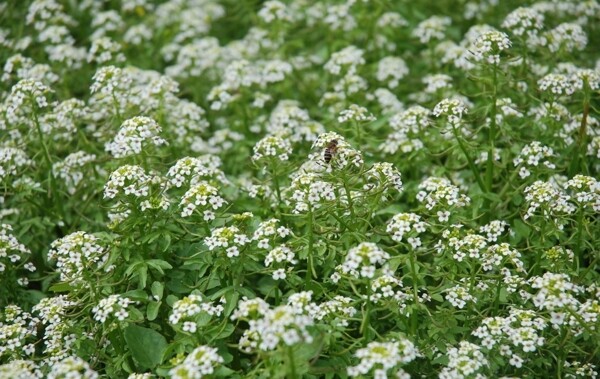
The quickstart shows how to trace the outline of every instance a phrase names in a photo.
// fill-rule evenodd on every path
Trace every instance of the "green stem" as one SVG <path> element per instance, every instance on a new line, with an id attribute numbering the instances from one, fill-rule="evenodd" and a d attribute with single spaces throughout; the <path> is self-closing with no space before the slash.
<path id="1" fill-rule="evenodd" d="M 355 217 L 353 202 L 350 191 L 347 183 L 345 175 L 343 178 L 343 186 L 347 197 L 349 210 L 351 215 L 352 220 L 356 220 L 356 215 Z"/>
<path id="2" fill-rule="evenodd" d="M 45 158 L 48 164 L 49 168 L 49 170 L 52 170 L 52 159 L 51 157 L 43 135 L 37 114 L 38 113 L 34 111 L 33 113 L 34 121 L 39 139 L 42 146 L 45 154 Z"/>
<path id="3" fill-rule="evenodd" d="M 583 232 L 584 208 L 581 204 L 579 207 L 577 221 L 577 233 L 576 252 L 576 256 L 573 260 L 573 270 L 577 270 L 579 266 L 583 264 L 582 248 Z"/>
<path id="4" fill-rule="evenodd" d="M 483 182 L 479 172 L 474 162 L 470 156 L 462 140 L 458 134 L 458 129 L 457 131 L 456 125 L 452 124 L 452 128 L 453 134 L 463 154 L 467 160 L 469 166 L 474 175 L 479 187 L 483 192 L 487 192 L 486 187 Z"/>
<path id="5" fill-rule="evenodd" d="M 313 257 L 314 234 L 313 231 L 313 215 L 312 208 L 310 208 L 308 214 L 307 226 L 308 240 L 307 268 L 305 279 L 307 286 L 312 279 L 313 271 L 314 270 L 312 261 Z"/>
<path id="6" fill-rule="evenodd" d="M 418 276 L 416 270 L 416 256 L 414 249 L 411 249 L 409 256 L 410 265 L 413 284 L 413 290 L 415 305 L 419 303 L 418 290 Z"/>
<path id="7" fill-rule="evenodd" d="M 298 376 L 296 370 L 294 357 L 293 350 L 291 346 L 289 346 L 285 349 L 287 349 L 287 353 L 290 365 L 290 374 L 292 379 L 294 379 L 298 378 Z"/>
<path id="8" fill-rule="evenodd" d="M 488 192 L 492 192 L 492 185 L 494 173 L 494 159 L 495 139 L 497 126 L 496 124 L 497 102 L 497 67 L 494 63 L 493 70 L 493 87 L 490 120 L 489 143 L 489 147 L 487 160 L 486 175 L 486 187 Z"/>

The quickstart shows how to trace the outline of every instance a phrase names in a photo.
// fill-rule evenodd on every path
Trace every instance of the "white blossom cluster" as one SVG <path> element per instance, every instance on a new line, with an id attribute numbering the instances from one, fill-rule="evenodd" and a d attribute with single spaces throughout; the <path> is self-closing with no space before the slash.
<path id="1" fill-rule="evenodd" d="M 191 378 L 198 379 L 211 375 L 220 364 L 224 363 L 224 359 L 218 354 L 218 349 L 206 346 L 199 346 L 192 351 L 181 363 L 169 370 L 170 377 L 174 379 L 187 379 Z"/>
<path id="2" fill-rule="evenodd" d="M 311 343 L 313 338 L 309 331 L 310 327 L 314 324 L 314 319 L 303 310 L 291 305 L 283 305 L 272 308 L 263 300 L 259 301 L 255 300 L 243 300 L 239 302 L 237 311 L 233 314 L 232 319 L 246 320 L 249 325 L 249 329 L 245 330 L 239 342 L 239 347 L 243 352 L 250 353 L 257 351 L 270 351 L 274 350 L 279 346 L 291 346 L 301 343 Z"/>
<path id="3" fill-rule="evenodd" d="M 467 107 L 461 100 L 457 99 L 442 99 L 434 108 L 432 113 L 436 117 L 446 117 L 450 125 L 457 126 L 461 121 L 463 117 L 468 111 Z"/>
<path id="4" fill-rule="evenodd" d="M 24 311 L 19 307 L 15 305 L 9 305 L 5 307 L 0 315 L 0 358 L 5 362 L 8 358 L 21 359 L 31 357 L 35 351 L 34 339 L 37 333 L 37 319 L 32 317 L 29 313 Z"/>
<path id="5" fill-rule="evenodd" d="M 52 242 L 50 251 L 48 253 L 48 259 L 56 261 L 57 270 L 60 274 L 61 280 L 67 282 L 74 284 L 82 284 L 98 270 L 103 267 L 108 258 L 108 253 L 99 243 L 99 239 L 95 236 L 82 231 L 78 231 Z"/>
<path id="6" fill-rule="evenodd" d="M 448 362 L 439 375 L 439 379 L 455 379 L 469 377 L 469 376 L 476 377 L 475 374 L 481 375 L 479 371 L 489 366 L 489 362 L 483 353 L 481 347 L 475 344 L 465 341 L 460 341 L 458 347 L 450 347 L 447 352 Z"/>
<path id="7" fill-rule="evenodd" d="M 460 284 L 453 287 L 447 289 L 444 298 L 454 307 L 461 309 L 465 308 L 467 305 L 467 303 L 477 303 L 477 298 L 468 287 L 463 284 Z"/>
<path id="8" fill-rule="evenodd" d="M 331 276 L 332 281 L 337 282 L 341 279 L 342 276 L 349 276 L 355 278 L 373 278 L 377 268 L 385 265 L 390 258 L 390 255 L 374 243 L 368 242 L 361 242 L 358 246 L 351 248 L 346 255 L 342 264 L 336 267 L 336 272 Z"/>
<path id="9" fill-rule="evenodd" d="M 355 377 L 370 374 L 379 379 L 387 379 L 389 370 L 394 369 L 394 377 L 399 378 L 408 378 L 411 376 L 398 366 L 406 364 L 417 358 L 420 354 L 415 345 L 406 338 L 401 339 L 388 342 L 371 342 L 364 348 L 358 349 L 355 353 L 356 358 L 360 360 L 359 365 L 348 367 L 347 372 L 350 377 Z"/>
<path id="10" fill-rule="evenodd" d="M 600 212 L 600 181 L 592 177 L 583 175 L 577 175 L 570 179 L 569 179 L 565 185 L 566 189 L 572 191 L 571 199 L 579 205 L 585 207 L 591 208 L 595 212 Z"/>
<path id="11" fill-rule="evenodd" d="M 131 299 L 118 295 L 110 295 L 110 296 L 101 300 L 92 310 L 95 320 L 104 324 L 109 317 L 113 317 L 120 321 L 124 321 L 129 316 L 129 312 L 127 310 L 128 306 L 134 303 Z"/>
<path id="12" fill-rule="evenodd" d="M 572 77 L 568 75 L 555 73 L 550 73 L 539 79 L 537 83 L 541 91 L 546 91 L 552 95 L 557 97 L 562 96 L 570 96 L 574 94 L 578 89 L 580 83 Z"/>
<path id="13" fill-rule="evenodd" d="M 332 299 L 324 302 L 309 310 L 312 316 L 316 320 L 322 321 L 324 320 L 330 324 L 329 325 L 347 327 L 349 324 L 349 320 L 357 313 L 357 309 L 352 305 L 354 299 L 347 297 L 337 295 Z"/>
<path id="14" fill-rule="evenodd" d="M 113 199 L 119 195 L 141 197 L 147 197 L 150 192 L 150 186 L 153 181 L 157 181 L 152 176 L 147 174 L 142 167 L 135 165 L 125 165 L 120 167 L 111 174 L 109 180 L 105 185 L 104 190 L 104 198 Z"/>
<path id="15" fill-rule="evenodd" d="M 114 139 L 105 146 L 106 151 L 110 153 L 117 158 L 121 158 L 133 155 L 140 154 L 147 145 L 159 146 L 167 143 L 166 140 L 159 136 L 161 129 L 157 122 L 148 117 L 138 116 L 124 121 Z"/>
<path id="16" fill-rule="evenodd" d="M 511 41 L 505 33 L 497 31 L 488 31 L 479 36 L 473 45 L 471 51 L 477 61 L 484 61 L 493 65 L 498 65 L 500 62 L 500 54 L 511 47 Z"/>
<path id="17" fill-rule="evenodd" d="M 434 40 L 440 40 L 444 39 L 447 28 L 451 25 L 451 19 L 448 17 L 437 16 L 433 16 L 421 22 L 413 29 L 411 34 L 413 37 L 418 38 L 421 43 L 426 44 Z"/>
<path id="18" fill-rule="evenodd" d="M 101 65 L 111 63 L 119 63 L 124 62 L 126 58 L 122 51 L 123 49 L 120 43 L 117 42 L 109 37 L 99 37 L 92 39 L 90 48 L 87 55 L 87 62 L 94 63 Z"/>
<path id="19" fill-rule="evenodd" d="M 311 119 L 308 112 L 300 107 L 298 102 L 291 100 L 280 100 L 271 113 L 266 128 L 269 133 L 273 135 L 278 135 L 287 139 L 295 143 L 302 141 L 314 142 L 320 134 L 326 132 L 323 125 Z"/>
<path id="20" fill-rule="evenodd" d="M 555 169 L 556 167 L 554 163 L 552 163 L 550 159 L 555 158 L 555 155 L 553 149 L 544 145 L 538 141 L 534 141 L 523 147 L 521 151 L 517 157 L 512 160 L 516 168 L 520 166 L 519 175 L 522 179 L 529 177 L 531 173 L 528 168 L 537 167 L 542 165 L 551 170 Z"/>
<path id="21" fill-rule="evenodd" d="M 355 104 L 351 104 L 347 109 L 341 111 L 338 118 L 338 122 L 343 123 L 350 121 L 359 122 L 359 123 L 366 122 L 371 122 L 377 119 L 365 108 L 361 106 Z"/>
<path id="22" fill-rule="evenodd" d="M 83 167 L 96 160 L 96 155 L 87 153 L 84 151 L 80 151 L 70 154 L 61 161 L 54 163 L 52 169 L 55 176 L 64 180 L 67 187 L 67 191 L 71 194 L 75 193 L 84 176 L 84 172 L 81 171 Z"/>
<path id="23" fill-rule="evenodd" d="M 34 162 L 28 157 L 26 152 L 18 148 L 10 147 L 0 147 L 0 180 L 4 180 L 10 176 L 17 176 L 19 171 L 29 166 L 33 165 Z"/>
<path id="24" fill-rule="evenodd" d="M 541 213 L 543 217 L 566 215 L 573 213 L 575 210 L 575 206 L 569 202 L 570 197 L 555 184 L 552 182 L 546 182 L 538 180 L 524 189 L 526 203 L 529 205 L 523 219 L 527 220 L 537 213 Z"/>
<path id="25" fill-rule="evenodd" d="M 517 349 L 525 354 L 534 352 L 545 343 L 545 338 L 541 336 L 547 325 L 546 321 L 537 315 L 535 311 L 511 308 L 507 317 L 493 317 L 485 318 L 477 329 L 472 332 L 473 335 L 481 339 L 481 345 L 490 350 L 496 347 L 500 355 L 508 358 L 508 363 L 517 368 L 522 367 L 524 360 L 522 356 L 518 354 L 512 349 Z"/>
<path id="26" fill-rule="evenodd" d="M 189 333 L 194 333 L 197 331 L 200 315 L 205 314 L 211 316 L 220 316 L 224 309 L 222 305 L 214 305 L 207 301 L 200 295 L 195 294 L 191 294 L 177 301 L 173 304 L 173 308 L 172 312 L 169 316 L 169 322 L 173 325 L 180 326 L 182 331 Z"/>
<path id="27" fill-rule="evenodd" d="M 257 248 L 262 249 L 268 250 L 273 248 L 272 247 L 276 245 L 278 239 L 283 239 L 291 235 L 292 235 L 292 231 L 287 227 L 280 224 L 280 219 L 273 218 L 261 222 L 253 233 L 252 240 L 257 241 Z"/>
<path id="28" fill-rule="evenodd" d="M 367 192 L 377 192 L 381 191 L 388 192 L 391 188 L 399 192 L 403 192 L 403 185 L 400 172 L 390 163 L 386 162 L 376 162 L 369 170 L 365 172 L 364 177 L 366 183 L 363 186 L 363 190 Z"/>
<path id="29" fill-rule="evenodd" d="M 91 366 L 81 358 L 74 356 L 70 356 L 62 360 L 53 364 L 47 377 L 49 379 L 95 379 L 99 378 L 99 374 L 91 368 Z"/>
<path id="30" fill-rule="evenodd" d="M 356 73 L 358 67 L 364 65 L 366 62 L 363 56 L 364 55 L 364 51 L 354 46 L 349 46 L 341 50 L 332 54 L 328 62 L 324 65 L 324 69 L 328 72 L 334 75 L 341 75 L 343 74 L 352 75 Z"/>
<path id="31" fill-rule="evenodd" d="M 510 262 L 515 268 L 517 272 L 525 272 L 524 264 L 521 258 L 521 253 L 511 247 L 511 245 L 507 243 L 502 243 L 500 244 L 495 244 L 488 247 L 482 254 L 481 260 L 482 262 L 482 267 L 484 271 L 490 271 L 495 267 L 501 267 Z"/>
<path id="32" fill-rule="evenodd" d="M 68 316 L 68 311 L 74 308 L 78 304 L 64 295 L 49 297 L 43 299 L 33 307 L 33 312 L 38 315 L 44 326 L 43 343 L 44 341 L 43 351 L 46 357 L 43 363 L 51 365 L 71 355 L 75 354 L 76 343 L 79 336 L 73 333 L 73 328 L 75 321 Z"/>
<path id="33" fill-rule="evenodd" d="M 258 61 L 252 62 L 243 59 L 232 62 L 225 68 L 221 84 L 212 88 L 206 99 L 211 103 L 211 109 L 216 111 L 224 109 L 240 97 L 238 93 L 243 89 L 247 89 L 253 87 L 262 89 L 271 84 L 283 81 L 293 70 L 292 64 L 282 60 Z"/>
<path id="34" fill-rule="evenodd" d="M 446 90 L 450 90 L 453 86 L 452 83 L 452 79 L 449 75 L 443 74 L 434 74 L 425 76 L 422 80 L 426 87 L 424 90 L 425 93 L 430 94 L 442 93 Z"/>
<path id="35" fill-rule="evenodd" d="M 309 155 L 309 160 L 327 166 L 328 170 L 332 168 L 341 169 L 348 167 L 361 167 L 364 163 L 362 155 L 360 151 L 355 149 L 340 135 L 334 132 L 327 132 L 319 136 L 312 146 L 314 152 Z M 334 141 L 336 145 L 335 152 L 332 152 L 332 158 L 328 165 L 324 158 L 326 150 Z"/>
<path id="36" fill-rule="evenodd" d="M 419 215 L 412 213 L 398 213 L 389 221 L 386 228 L 386 232 L 390 234 L 393 241 L 402 242 L 405 235 L 408 235 L 407 241 L 414 249 L 422 245 L 419 235 L 420 234 L 426 231 L 426 223 L 422 221 Z"/>
<path id="37" fill-rule="evenodd" d="M 582 50 L 588 45 L 588 37 L 587 35 L 581 26 L 575 23 L 562 23 L 555 28 L 549 31 L 547 36 L 549 44 L 548 46 L 551 52 L 555 53 L 561 50 L 568 52 L 573 52 L 577 50 Z"/>
<path id="38" fill-rule="evenodd" d="M 220 196 L 217 188 L 203 181 L 201 181 L 190 188 L 183 196 L 180 203 L 180 207 L 182 208 L 181 217 L 189 217 L 195 212 L 202 214 L 204 221 L 210 221 L 216 218 L 214 211 L 218 210 L 226 204 L 226 201 Z"/>
<path id="39" fill-rule="evenodd" d="M 502 27 L 508 29 L 514 35 L 523 38 L 529 46 L 546 46 L 547 40 L 542 33 L 544 26 L 544 14 L 531 7 L 519 7 L 508 14 L 502 23 Z"/>
<path id="40" fill-rule="evenodd" d="M 204 242 L 210 251 L 224 249 L 228 258 L 233 258 L 239 256 L 242 248 L 252 241 L 236 226 L 230 226 L 228 227 L 224 227 L 213 229 L 210 236 L 205 238 Z"/>
<path id="41" fill-rule="evenodd" d="M 7 123 L 15 126 L 21 123 L 27 124 L 33 126 L 32 120 L 29 119 L 30 115 L 37 112 L 41 109 L 47 108 L 50 104 L 49 99 L 49 95 L 53 92 L 51 88 L 41 82 L 30 79 L 22 79 L 12 87 L 10 92 L 5 100 L 6 112 L 5 114 Z"/>
<path id="42" fill-rule="evenodd" d="M 424 303 L 432 299 L 425 293 L 421 294 L 416 300 L 413 289 L 404 286 L 401 280 L 389 273 L 385 273 L 372 280 L 370 285 L 371 289 L 369 300 L 376 304 L 382 302 L 390 301 L 394 302 L 394 306 L 398 307 L 399 311 L 405 312 L 408 304 L 415 300 Z"/>
<path id="43" fill-rule="evenodd" d="M 493 220 L 479 228 L 479 233 L 485 236 L 488 242 L 496 242 L 498 238 L 509 226 L 507 222 L 502 220 Z"/>
<path id="44" fill-rule="evenodd" d="M 287 278 L 286 269 L 285 265 L 289 264 L 293 266 L 298 262 L 295 258 L 295 253 L 291 248 L 284 244 L 272 248 L 265 258 L 264 263 L 265 267 L 277 266 L 278 268 L 274 271 L 272 276 L 274 280 L 281 280 Z"/>
<path id="45" fill-rule="evenodd" d="M 51 135 L 53 140 L 60 140 L 71 141 L 75 136 L 77 132 L 77 126 L 86 115 L 86 106 L 83 101 L 75 98 L 71 98 L 60 102 L 54 103 L 50 112 L 44 114 L 39 117 L 40 128 L 44 134 Z"/>
<path id="46" fill-rule="evenodd" d="M 393 89 L 397 87 L 399 83 L 405 76 L 409 74 L 409 70 L 408 67 L 403 59 L 399 57 L 387 56 L 389 57 L 385 57 L 378 62 L 376 78 L 379 82 L 385 83 L 389 88 Z"/>
<path id="47" fill-rule="evenodd" d="M 395 154 L 399 150 L 403 153 L 409 153 L 423 148 L 424 146 L 422 138 L 427 135 L 427 128 L 430 124 L 429 116 L 431 112 L 427 109 L 418 105 L 414 105 L 405 110 L 395 114 L 391 117 L 389 123 L 393 131 L 379 147 L 385 154 Z"/>
<path id="48" fill-rule="evenodd" d="M 180 159 L 168 170 L 167 175 L 168 180 L 171 187 L 179 188 L 185 185 L 195 185 L 202 181 L 215 182 L 222 184 L 229 183 L 223 172 L 220 168 L 222 163 L 219 157 L 211 154 L 207 154 L 196 157 L 185 157 Z"/>
<path id="49" fill-rule="evenodd" d="M 292 146 L 290 140 L 274 135 L 268 135 L 256 143 L 253 149 L 254 155 L 253 153 L 252 159 L 254 162 L 258 162 L 273 159 L 280 161 L 287 161 L 292 153 Z"/>
<path id="50" fill-rule="evenodd" d="M 286 189 L 286 205 L 294 206 L 292 212 L 296 214 L 310 212 L 326 204 L 334 202 L 336 198 L 335 189 L 333 185 L 320 179 L 319 175 L 312 173 L 305 173 L 299 175 L 293 179 L 291 185 Z"/>
<path id="51" fill-rule="evenodd" d="M 459 188 L 451 183 L 449 179 L 438 177 L 429 177 L 422 182 L 418 187 L 420 191 L 417 194 L 417 200 L 425 204 L 426 209 L 430 211 L 437 210 L 437 214 L 439 222 L 445 222 L 449 219 L 452 209 L 463 207 L 470 203 L 470 198 L 465 195 L 460 193 Z"/>
<path id="52" fill-rule="evenodd" d="M 24 245 L 17 240 L 13 233 L 13 227 L 8 224 L 0 224 L 0 274 L 6 279 L 10 278 L 7 274 L 7 272 L 16 271 L 21 267 L 30 272 L 35 272 L 36 268 L 34 264 L 27 261 L 31 255 L 31 251 Z M 28 278 L 24 276 L 17 278 L 17 283 L 21 286 L 26 286 L 29 282 Z"/>
<path id="53" fill-rule="evenodd" d="M 43 379 L 43 374 L 39 367 L 37 363 L 31 360 L 13 360 L 4 364 L 0 365 L 0 377 L 6 378 L 27 379 L 25 378 L 36 379 Z"/>

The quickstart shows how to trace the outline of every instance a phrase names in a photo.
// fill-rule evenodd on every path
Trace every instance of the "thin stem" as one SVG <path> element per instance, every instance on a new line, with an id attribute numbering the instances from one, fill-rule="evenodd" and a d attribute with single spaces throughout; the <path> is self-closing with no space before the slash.
<path id="1" fill-rule="evenodd" d="M 287 353 L 290 365 L 290 369 L 291 373 L 290 374 L 292 379 L 294 379 L 298 378 L 298 376 L 296 370 L 294 356 L 292 347 L 288 346 L 287 349 Z"/>
<path id="2" fill-rule="evenodd" d="M 497 67 L 494 63 L 493 70 L 493 87 L 490 120 L 489 143 L 489 147 L 487 160 L 486 175 L 486 187 L 488 192 L 492 192 L 492 185 L 494 173 L 494 159 L 495 139 L 497 126 L 496 124 L 497 102 Z"/>
<path id="3" fill-rule="evenodd" d="M 452 128 L 453 134 L 460 148 L 468 162 L 470 168 L 474 175 L 479 187 L 483 192 L 487 192 L 486 186 L 484 184 L 480 175 L 479 171 L 476 166 L 474 162 L 470 156 L 462 140 L 458 134 L 458 131 L 455 124 L 451 124 Z"/>
<path id="4" fill-rule="evenodd" d="M 313 257 L 314 234 L 313 231 L 313 215 L 312 208 L 310 208 L 308 214 L 307 226 L 308 240 L 307 268 L 307 270 L 305 278 L 306 284 L 309 284 L 312 279 L 313 271 L 314 270 L 312 261 Z"/>

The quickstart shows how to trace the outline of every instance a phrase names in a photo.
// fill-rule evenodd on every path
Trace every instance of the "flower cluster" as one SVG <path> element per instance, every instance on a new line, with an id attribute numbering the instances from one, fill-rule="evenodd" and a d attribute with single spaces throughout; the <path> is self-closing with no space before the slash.
<path id="1" fill-rule="evenodd" d="M 488 31 L 479 36 L 472 46 L 472 53 L 477 61 L 485 61 L 490 64 L 497 65 L 500 63 L 500 53 L 510 48 L 511 42 L 506 34 L 498 31 Z"/>
<path id="2" fill-rule="evenodd" d="M 159 125 L 152 119 L 148 117 L 136 117 L 124 121 L 113 141 L 106 144 L 106 151 L 110 152 L 115 158 L 121 158 L 141 153 L 146 144 L 157 146 L 166 144 L 166 140 L 159 136 L 161 129 Z"/>
<path id="3" fill-rule="evenodd" d="M 268 304 L 263 301 L 243 300 L 238 304 L 238 308 L 231 319 L 249 320 L 249 329 L 245 330 L 239 342 L 239 348 L 243 351 L 249 353 L 256 351 L 270 351 L 276 349 L 279 345 L 290 346 L 303 342 L 306 343 L 311 343 L 313 338 L 308 329 L 314 324 L 314 319 L 302 310 L 290 305 L 282 305 L 271 309 Z"/>
<path id="4" fill-rule="evenodd" d="M 16 275 L 18 271 L 21 267 L 30 272 L 35 272 L 36 268 L 34 264 L 28 261 L 31 255 L 31 251 L 24 245 L 17 240 L 13 233 L 13 227 L 8 224 L 0 224 L 0 272 L 6 280 L 12 279 L 11 274 Z M 23 276 L 15 279 L 20 286 L 26 286 L 29 282 L 27 277 Z M 7 280 L 6 285 L 10 285 Z"/>
<path id="5" fill-rule="evenodd" d="M 420 354 L 418 350 L 412 342 L 406 339 L 402 339 L 397 341 L 385 342 L 371 342 L 364 348 L 358 349 L 355 353 L 356 358 L 360 359 L 360 363 L 356 366 L 348 367 L 348 376 L 353 377 L 370 374 L 374 377 L 383 379 L 388 377 L 388 372 L 396 367 L 395 376 L 399 378 L 408 377 L 410 376 L 397 366 L 406 364 L 417 358 Z"/>
<path id="6" fill-rule="evenodd" d="M 465 195 L 460 193 L 459 188 L 451 183 L 447 178 L 431 177 L 423 181 L 418 187 L 420 191 L 417 194 L 417 200 L 425 204 L 426 209 L 430 211 L 437 210 L 437 214 L 439 222 L 444 222 L 448 221 L 452 209 L 463 207 L 470 203 L 470 198 Z"/>
<path id="7" fill-rule="evenodd" d="M 210 236 L 205 238 L 204 242 L 210 251 L 224 249 L 228 258 L 238 257 L 242 248 L 251 242 L 251 241 L 246 235 L 242 233 L 238 227 L 234 226 L 224 227 L 213 229 Z"/>
<path id="8" fill-rule="evenodd" d="M 468 112 L 467 108 L 461 100 L 457 99 L 444 99 L 434 107 L 433 114 L 436 117 L 445 117 L 451 125 L 455 126 L 459 124 L 462 119 L 464 114 Z"/>
<path id="9" fill-rule="evenodd" d="M 271 249 L 277 242 L 277 238 L 283 239 L 291 235 L 292 231 L 288 228 L 286 226 L 280 225 L 280 220 L 273 218 L 268 220 L 261 222 L 253 233 L 252 240 L 257 241 L 257 247 L 260 249 Z"/>
<path id="10" fill-rule="evenodd" d="M 219 157 L 209 154 L 196 157 L 185 157 L 180 159 L 168 170 L 167 175 L 168 180 L 171 187 L 179 188 L 185 185 L 195 185 L 202 181 L 215 182 L 223 184 L 229 183 L 220 167 L 222 163 Z"/>
<path id="11" fill-rule="evenodd" d="M 311 212 L 315 209 L 319 208 L 325 204 L 332 203 L 336 198 L 335 189 L 333 185 L 320 179 L 318 175 L 314 173 L 301 174 L 294 178 L 290 186 L 286 191 L 286 203 L 293 207 L 293 213 L 302 213 Z"/>
<path id="12" fill-rule="evenodd" d="M 528 208 L 524 217 L 524 219 L 529 219 L 541 210 L 542 216 L 546 217 L 551 216 L 557 216 L 574 213 L 576 207 L 569 202 L 570 197 L 560 189 L 557 185 L 552 182 L 546 182 L 538 180 L 531 185 L 525 188 L 525 199 L 528 204 Z"/>
<path id="13" fill-rule="evenodd" d="M 213 212 L 224 206 L 226 202 L 219 194 L 217 188 L 203 181 L 202 181 L 194 185 L 184 194 L 180 203 L 180 207 L 182 208 L 181 215 L 183 217 L 191 216 L 195 212 L 201 213 L 205 222 L 206 221 L 215 220 L 215 213 Z"/>
<path id="14" fill-rule="evenodd" d="M 483 353 L 481 347 L 472 343 L 465 341 L 461 341 L 458 347 L 452 347 L 447 351 L 448 361 L 447 366 L 443 368 L 439 375 L 439 378 L 444 379 L 462 378 L 472 376 L 489 365 L 489 362 Z"/>
<path id="15" fill-rule="evenodd" d="M 56 261 L 57 270 L 60 274 L 61 280 L 75 284 L 85 284 L 93 273 L 101 268 L 110 269 L 104 266 L 108 258 L 108 253 L 99 243 L 99 239 L 95 236 L 82 231 L 79 231 L 66 236 L 53 242 L 48 253 L 48 258 Z"/>
<path id="16" fill-rule="evenodd" d="M 260 140 L 254 147 L 254 154 L 252 157 L 252 161 L 258 162 L 262 160 L 275 158 L 280 161 L 287 161 L 292 152 L 292 146 L 289 140 L 278 136 L 269 135 Z"/>
<path id="17" fill-rule="evenodd" d="M 169 374 L 171 378 L 176 379 L 201 378 L 213 374 L 218 366 L 224 362 L 224 360 L 218 353 L 218 349 L 206 346 L 199 346 L 192 351 L 181 363 L 169 370 Z"/>
<path id="18" fill-rule="evenodd" d="M 545 339 L 540 334 L 543 332 L 547 325 L 546 321 L 537 315 L 535 311 L 511 308 L 507 317 L 493 317 L 485 318 L 477 329 L 472 332 L 473 335 L 481 339 L 481 345 L 490 350 L 497 347 L 500 355 L 509 358 L 509 364 L 515 367 L 520 368 L 523 364 L 523 358 L 512 349 L 518 349 L 524 353 L 529 353 L 534 352 L 540 347 L 544 345 Z"/>
<path id="19" fill-rule="evenodd" d="M 201 295 L 191 294 L 177 301 L 173 304 L 173 310 L 169 317 L 169 322 L 173 325 L 180 327 L 183 332 L 194 333 L 197 331 L 198 326 L 202 325 L 206 321 L 200 316 L 204 315 L 213 316 L 220 316 L 223 311 L 223 305 L 214 305 L 206 301 Z"/>
<path id="20" fill-rule="evenodd" d="M 113 317 L 120 321 L 122 321 L 129 317 L 129 313 L 127 310 L 128 306 L 134 303 L 131 299 L 117 295 L 111 295 L 106 298 L 101 300 L 92 310 L 95 320 L 101 323 L 105 323 L 108 318 L 112 316 Z"/>
<path id="21" fill-rule="evenodd" d="M 77 188 L 84 176 L 83 168 L 88 165 L 96 159 L 96 154 L 89 154 L 83 151 L 79 151 L 69 155 L 62 161 L 55 163 L 52 168 L 54 175 L 64 180 L 68 191 L 71 195 L 76 192 Z"/>
<path id="22" fill-rule="evenodd" d="M 277 280 L 286 279 L 286 272 L 285 265 L 289 264 L 294 265 L 298 262 L 295 258 L 295 253 L 289 247 L 284 244 L 281 245 L 276 247 L 269 251 L 264 261 L 266 267 L 274 266 L 281 267 L 274 271 L 273 275 L 273 279 Z"/>
<path id="23" fill-rule="evenodd" d="M 390 234 L 392 239 L 397 242 L 402 242 L 406 234 L 411 235 L 407 238 L 407 242 L 414 248 L 421 246 L 421 240 L 418 235 L 426 231 L 426 223 L 422 221 L 419 215 L 412 213 L 399 213 L 392 217 L 392 219 L 387 223 L 386 232 Z"/>
<path id="24" fill-rule="evenodd" d="M 372 278 L 374 277 L 377 266 L 382 266 L 386 264 L 390 257 L 390 255 L 375 244 L 370 242 L 362 242 L 357 246 L 349 250 L 342 265 L 336 267 L 336 271 L 332 276 L 332 280 L 335 282 L 339 281 L 342 275 L 348 275 L 355 278 Z"/>
<path id="25" fill-rule="evenodd" d="M 77 378 L 86 379 L 97 379 L 99 376 L 97 372 L 93 370 L 89 364 L 79 357 L 70 356 L 52 365 L 51 369 L 47 377 L 49 379 Z"/>

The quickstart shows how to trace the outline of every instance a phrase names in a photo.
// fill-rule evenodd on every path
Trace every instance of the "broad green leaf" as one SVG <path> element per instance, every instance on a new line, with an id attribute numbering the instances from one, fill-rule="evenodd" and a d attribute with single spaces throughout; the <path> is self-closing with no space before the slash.
<path id="1" fill-rule="evenodd" d="M 125 340 L 135 362 L 142 369 L 152 369 L 162 362 L 162 357 L 167 345 L 166 338 L 156 331 L 151 329 L 135 325 L 130 325 L 125 329 L 124 334 Z"/>

